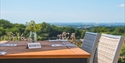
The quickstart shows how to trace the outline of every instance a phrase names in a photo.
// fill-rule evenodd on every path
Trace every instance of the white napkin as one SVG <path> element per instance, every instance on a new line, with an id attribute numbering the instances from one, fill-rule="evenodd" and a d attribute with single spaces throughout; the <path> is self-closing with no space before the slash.
<path id="1" fill-rule="evenodd" d="M 0 46 L 17 46 L 17 44 L 0 44 Z"/>
<path id="2" fill-rule="evenodd" d="M 58 41 L 63 42 L 68 42 L 68 40 L 49 40 L 49 42 L 60 42 Z"/>
<path id="3" fill-rule="evenodd" d="M 54 46 L 77 46 L 74 44 L 52 44 L 52 48 Z"/>
<path id="4" fill-rule="evenodd" d="M 5 55 L 7 53 L 3 51 L 1 53 L 0 51 L 0 55 Z"/>

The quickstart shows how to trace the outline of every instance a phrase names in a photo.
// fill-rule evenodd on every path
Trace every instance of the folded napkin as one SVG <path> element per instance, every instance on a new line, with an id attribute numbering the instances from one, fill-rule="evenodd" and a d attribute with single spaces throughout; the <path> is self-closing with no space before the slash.
<path id="1" fill-rule="evenodd" d="M 0 44 L 0 46 L 17 46 L 17 44 Z"/>
<path id="2" fill-rule="evenodd" d="M 74 44 L 52 44 L 52 48 L 54 46 L 77 46 Z"/>
<path id="3" fill-rule="evenodd" d="M 62 42 L 68 42 L 68 40 L 59 40 Z"/>
<path id="4" fill-rule="evenodd" d="M 7 53 L 3 51 L 1 53 L 0 51 L 0 55 L 5 55 Z"/>
<path id="5" fill-rule="evenodd" d="M 58 41 L 63 42 L 68 42 L 68 40 L 49 40 L 49 42 L 60 42 Z"/>

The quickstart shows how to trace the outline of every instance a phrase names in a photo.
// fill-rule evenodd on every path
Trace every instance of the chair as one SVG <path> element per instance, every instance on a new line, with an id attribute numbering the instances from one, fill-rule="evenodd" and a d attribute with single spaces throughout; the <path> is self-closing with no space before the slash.
<path id="1" fill-rule="evenodd" d="M 122 45 L 124 41 L 124 37 L 120 36 L 106 34 L 102 34 L 99 42 L 98 45 L 95 55 L 93 62 L 94 63 L 117 63 L 119 56 Z"/>
<path id="2" fill-rule="evenodd" d="M 82 47 L 81 48 L 91 54 L 91 56 L 88 60 L 87 63 L 92 63 L 93 61 L 93 59 L 97 45 L 100 37 L 100 34 L 99 33 L 87 32 L 86 31 L 83 42 L 82 43 Z"/>

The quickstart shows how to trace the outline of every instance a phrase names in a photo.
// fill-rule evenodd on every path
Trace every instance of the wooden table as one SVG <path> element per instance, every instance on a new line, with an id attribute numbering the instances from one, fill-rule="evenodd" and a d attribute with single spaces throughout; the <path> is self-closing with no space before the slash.
<path id="1" fill-rule="evenodd" d="M 36 63 L 34 62 L 39 63 L 54 63 L 52 62 L 57 63 L 71 63 L 69 62 L 74 63 L 82 63 L 86 62 L 85 63 L 87 62 L 87 58 L 91 57 L 90 56 L 90 54 L 83 50 L 75 46 L 59 46 L 53 47 L 50 45 L 55 44 L 62 44 L 62 42 L 53 42 L 43 41 L 39 41 L 42 47 L 37 49 L 28 49 L 26 48 L 28 41 L 13 41 L 9 42 L 6 43 L 10 44 L 17 44 L 17 46 L 4 46 L 0 47 L 0 51 L 2 51 L 6 49 L 8 50 L 6 50 L 7 54 L 5 55 L 0 55 L 0 62 L 3 63 L 12 63 L 10 62 L 14 63 L 21 62 L 26 63 L 24 62 Z M 64 43 L 68 43 L 70 42 L 66 42 Z"/>

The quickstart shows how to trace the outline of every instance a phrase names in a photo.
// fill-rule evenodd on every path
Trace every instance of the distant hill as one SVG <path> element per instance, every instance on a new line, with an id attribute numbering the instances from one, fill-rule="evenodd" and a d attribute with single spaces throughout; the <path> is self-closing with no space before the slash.
<path id="1" fill-rule="evenodd" d="M 125 23 L 89 23 L 80 22 L 76 23 L 50 23 L 50 25 L 65 26 L 71 26 L 75 28 L 84 28 L 82 27 L 86 28 L 100 26 L 104 26 L 108 27 L 117 26 L 125 26 Z"/>

